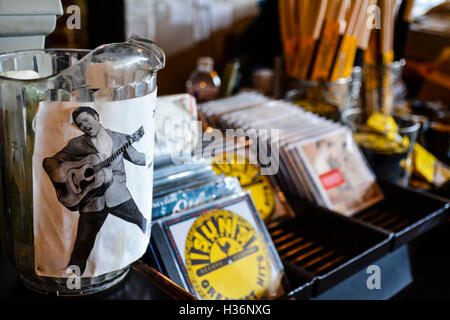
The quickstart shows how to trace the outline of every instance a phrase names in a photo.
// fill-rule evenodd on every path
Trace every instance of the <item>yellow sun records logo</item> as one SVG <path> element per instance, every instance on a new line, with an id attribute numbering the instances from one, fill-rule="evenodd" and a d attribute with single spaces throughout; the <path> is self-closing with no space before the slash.
<path id="1" fill-rule="evenodd" d="M 248 158 L 244 156 L 235 153 L 231 155 L 225 153 L 218 156 L 213 161 L 212 166 L 216 174 L 224 174 L 224 175 L 238 178 L 243 189 L 250 192 L 256 207 L 262 219 L 267 220 L 273 212 L 275 208 L 275 196 L 274 189 L 268 177 L 260 175 L 260 169 L 257 165 L 251 164 Z"/>
<path id="2" fill-rule="evenodd" d="M 271 268 L 269 254 L 266 244 L 260 235 L 247 220 L 237 214 L 227 210 L 214 209 L 206 212 L 197 218 L 191 227 L 187 236 L 185 248 L 185 258 L 188 275 L 195 289 L 201 298 L 206 300 L 218 300 L 225 299 L 234 300 L 243 299 L 247 300 L 264 298 L 271 276 Z"/>

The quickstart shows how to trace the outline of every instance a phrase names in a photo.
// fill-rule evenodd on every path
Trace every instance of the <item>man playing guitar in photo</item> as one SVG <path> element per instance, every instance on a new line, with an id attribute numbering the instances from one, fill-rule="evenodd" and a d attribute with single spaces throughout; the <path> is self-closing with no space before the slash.
<path id="1" fill-rule="evenodd" d="M 95 242 L 96 237 L 109 213 L 141 228 L 143 233 L 147 235 L 148 221 L 139 210 L 129 191 L 126 186 L 126 176 L 124 159 L 136 165 L 146 166 L 146 156 L 131 146 L 133 142 L 138 140 L 143 134 L 143 127 L 139 137 L 131 139 L 129 135 L 112 131 L 104 128 L 100 122 L 98 113 L 91 107 L 81 106 L 72 112 L 72 119 L 74 123 L 84 134 L 69 141 L 66 146 L 52 157 L 44 159 L 43 166 L 55 186 L 59 201 L 70 210 L 80 212 L 76 238 L 68 266 L 74 265 L 79 267 L 82 275 L 85 270 L 87 261 Z"/>

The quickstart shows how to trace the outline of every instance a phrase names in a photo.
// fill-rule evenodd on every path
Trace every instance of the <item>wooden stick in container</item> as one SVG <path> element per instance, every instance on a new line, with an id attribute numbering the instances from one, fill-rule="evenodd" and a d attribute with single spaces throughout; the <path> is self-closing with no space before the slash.
<path id="1" fill-rule="evenodd" d="M 372 30 L 372 31 L 369 38 L 369 43 L 364 56 L 364 64 L 373 65 L 375 65 L 381 62 L 380 46 L 381 38 L 380 32 L 378 24 L 379 22 L 375 21 L 376 25 L 376 28 Z M 380 5 L 380 0 L 378 0 L 378 5 Z M 378 16 L 376 16 L 375 19 L 378 19 Z"/>
<path id="2" fill-rule="evenodd" d="M 358 40 L 358 31 L 361 25 L 364 21 L 365 14 L 368 6 L 369 0 L 357 0 L 352 5 L 350 11 L 348 25 L 338 51 L 331 76 L 330 81 L 336 81 L 339 79 L 348 77 L 351 75 L 357 48 Z"/>
<path id="3" fill-rule="evenodd" d="M 293 69 L 297 48 L 297 43 L 298 39 L 295 25 L 294 16 L 292 13 L 293 9 L 293 5 L 295 0 L 283 0 L 278 2 L 279 8 L 279 15 L 281 34 L 283 44 L 284 58 L 285 70 L 289 77 L 294 75 Z"/>
<path id="4" fill-rule="evenodd" d="M 318 44 L 317 54 L 315 55 L 312 67 L 311 80 L 328 80 L 333 62 L 339 43 L 341 37 L 345 30 L 340 26 L 345 20 L 345 15 L 347 7 L 350 2 L 349 0 L 329 0 L 328 3 L 325 15 L 325 20 L 321 37 Z"/>
<path id="5" fill-rule="evenodd" d="M 377 111 L 378 101 L 379 101 L 378 88 L 379 83 L 377 69 L 373 66 L 377 65 L 379 37 L 379 30 L 375 29 L 371 29 L 367 26 L 362 26 L 355 61 L 355 66 L 364 67 L 365 63 L 370 66 L 363 68 L 363 74 L 364 80 L 363 84 L 362 97 L 363 102 L 362 104 L 363 116 L 368 117 L 372 114 Z M 370 0 L 369 6 L 377 4 L 377 0 Z"/>
<path id="6" fill-rule="evenodd" d="M 403 0 L 399 9 L 395 24 L 394 37 L 394 57 L 395 61 L 399 61 L 404 57 L 404 53 L 409 36 L 410 26 L 412 14 L 412 10 L 414 5 L 414 0 Z"/>
<path id="7" fill-rule="evenodd" d="M 372 32 L 372 30 L 367 24 L 368 20 L 370 17 L 368 12 L 366 12 L 365 17 L 365 21 L 361 26 L 359 31 L 358 40 L 358 44 L 356 53 L 354 66 L 357 66 L 362 67 L 364 64 L 364 56 L 369 44 L 369 40 Z M 368 8 L 371 6 L 376 5 L 377 1 L 378 0 L 369 0 Z"/>
<path id="8" fill-rule="evenodd" d="M 394 12 L 396 0 L 380 0 L 382 28 L 381 29 L 381 51 L 383 64 L 388 65 L 394 61 L 393 42 L 393 38 Z"/>
<path id="9" fill-rule="evenodd" d="M 297 69 L 297 78 L 302 79 L 306 79 L 310 68 L 316 45 L 316 43 L 319 38 L 325 16 L 325 13 L 328 0 L 320 0 L 308 1 L 308 4 L 303 4 L 306 0 L 301 0 L 301 7 L 303 11 L 299 12 L 301 21 L 303 19 L 300 23 L 301 27 L 300 31 L 299 50 L 296 63 L 298 67 Z"/>
<path id="10" fill-rule="evenodd" d="M 395 10 L 396 0 L 381 0 L 382 25 L 381 34 L 381 46 L 382 62 L 383 66 L 390 66 L 394 60 L 393 42 L 394 10 Z M 384 115 L 391 115 L 394 108 L 394 85 L 393 81 L 394 77 L 393 70 L 384 67 L 381 72 L 382 86 L 382 101 L 381 110 Z"/>

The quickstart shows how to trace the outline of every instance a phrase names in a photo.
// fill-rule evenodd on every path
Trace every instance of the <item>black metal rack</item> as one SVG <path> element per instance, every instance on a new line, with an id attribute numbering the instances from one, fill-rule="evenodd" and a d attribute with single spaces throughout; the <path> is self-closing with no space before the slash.
<path id="1" fill-rule="evenodd" d="M 393 250 L 405 244 L 423 234 L 427 231 L 438 225 L 446 219 L 448 210 L 450 206 L 449 202 L 434 195 L 423 192 L 418 192 L 412 189 L 401 187 L 391 183 L 379 181 L 379 183 L 385 196 L 384 200 L 365 210 L 354 216 L 355 219 L 363 223 L 382 230 L 387 233 L 392 233 L 393 237 L 391 246 Z"/>
<path id="2" fill-rule="evenodd" d="M 292 195 L 285 195 L 295 213 L 296 217 L 274 221 L 268 225 L 270 235 L 283 262 L 287 278 L 290 284 L 291 290 L 284 298 L 305 299 L 319 296 L 339 283 L 350 277 L 369 265 L 436 226 L 448 217 L 446 213 L 450 206 L 448 202 L 435 196 L 379 181 L 380 185 L 385 196 L 384 200 L 350 218 L 323 208 Z M 146 256 L 145 261 L 154 264 L 155 252 Z"/>
<path id="3" fill-rule="evenodd" d="M 356 272 L 388 253 L 390 248 L 391 235 L 381 232 L 370 227 L 320 208 L 304 203 L 301 208 L 295 207 L 297 214 L 296 218 L 273 222 L 269 226 L 269 231 L 281 258 L 287 266 L 286 270 L 296 270 L 301 279 L 312 279 L 312 296 L 319 295 Z M 287 278 L 292 279 L 296 276 L 291 271 Z M 299 295 L 301 290 L 297 290 L 297 296 Z"/>

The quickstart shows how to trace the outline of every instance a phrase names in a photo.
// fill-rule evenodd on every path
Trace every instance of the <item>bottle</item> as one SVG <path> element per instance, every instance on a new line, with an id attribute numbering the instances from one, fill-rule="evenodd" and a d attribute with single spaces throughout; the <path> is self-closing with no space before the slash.
<path id="1" fill-rule="evenodd" d="M 217 95 L 220 89 L 221 82 L 219 77 L 217 73 L 213 70 L 214 64 L 214 60 L 210 57 L 200 57 L 197 62 L 197 67 L 190 75 L 186 83 L 186 91 L 195 97 L 198 103 L 205 102 L 214 99 Z"/>
<path id="2" fill-rule="evenodd" d="M 222 98 L 230 97 L 237 88 L 240 81 L 241 76 L 240 71 L 240 62 L 238 59 L 234 59 L 228 62 L 225 67 L 221 85 L 218 97 Z"/>

